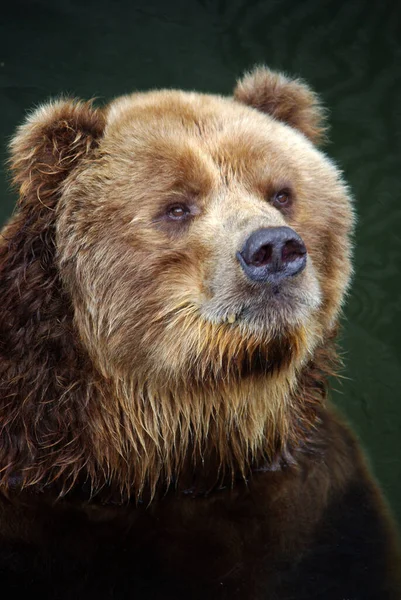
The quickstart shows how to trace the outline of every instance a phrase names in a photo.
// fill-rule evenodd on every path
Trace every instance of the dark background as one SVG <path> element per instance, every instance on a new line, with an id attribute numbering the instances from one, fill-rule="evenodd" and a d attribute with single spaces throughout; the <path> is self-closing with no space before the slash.
<path id="1" fill-rule="evenodd" d="M 123 93 L 156 87 L 174 87 L 226 94 L 230 93 L 238 76 L 257 62 L 304 77 L 319 92 L 330 111 L 331 143 L 326 150 L 343 169 L 355 196 L 358 220 L 355 244 L 355 277 L 343 320 L 342 346 L 345 363 L 344 378 L 335 382 L 334 400 L 346 414 L 365 446 L 374 470 L 397 517 L 401 523 L 401 369 L 401 289 L 400 276 L 401 254 L 401 143 L 401 5 L 387 0 L 303 0 L 126 0 L 82 2 L 78 0 L 9 1 L 0 11 L 0 102 L 1 166 L 0 224 L 10 215 L 16 197 L 9 189 L 4 164 L 8 140 L 28 109 L 52 96 L 65 93 L 84 98 L 97 97 L 101 103 Z"/>

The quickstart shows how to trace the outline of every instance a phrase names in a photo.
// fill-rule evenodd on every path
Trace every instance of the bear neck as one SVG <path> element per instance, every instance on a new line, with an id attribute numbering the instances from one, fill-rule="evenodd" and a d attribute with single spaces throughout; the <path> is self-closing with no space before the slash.
<path id="1" fill-rule="evenodd" d="M 196 389 L 181 387 L 159 390 L 152 384 L 106 380 L 93 370 L 82 352 L 73 353 L 70 345 L 70 354 L 62 354 L 62 365 L 54 365 L 52 372 L 38 364 L 34 376 L 27 380 L 21 378 L 14 397 L 19 407 L 7 408 L 3 402 L 2 419 L 10 439 L 18 439 L 18 446 L 11 443 L 3 445 L 1 460 L 2 471 L 0 484 L 7 488 L 31 488 L 50 491 L 58 496 L 74 493 L 78 488 L 88 495 L 121 502 L 130 500 L 150 502 L 173 487 L 186 493 L 205 494 L 248 478 L 257 470 L 277 470 L 294 462 L 296 450 L 309 444 L 309 438 L 318 421 L 317 412 L 326 395 L 326 381 L 333 352 L 326 346 L 317 349 L 313 360 L 298 373 L 294 370 L 272 376 L 248 378 L 235 386 L 217 389 Z"/>
<path id="2" fill-rule="evenodd" d="M 204 494 L 220 488 L 233 486 L 237 480 L 247 480 L 255 470 L 274 471 L 295 463 L 298 450 L 312 449 L 314 434 L 319 425 L 321 409 L 327 396 L 329 376 L 335 374 L 336 356 L 333 331 L 330 339 L 316 349 L 313 358 L 300 369 L 290 365 L 281 371 L 262 375 L 258 373 L 236 381 L 197 385 L 179 380 L 174 386 L 157 386 L 155 382 L 119 381 L 114 386 L 114 406 L 119 406 L 119 413 L 122 417 L 125 436 L 113 431 L 113 438 L 124 443 L 132 453 L 125 463 L 125 475 L 119 484 L 134 490 L 138 498 L 152 499 L 170 488 L 196 494 Z M 115 458 L 110 454 L 107 459 L 108 469 L 122 455 L 124 451 L 119 442 Z"/>

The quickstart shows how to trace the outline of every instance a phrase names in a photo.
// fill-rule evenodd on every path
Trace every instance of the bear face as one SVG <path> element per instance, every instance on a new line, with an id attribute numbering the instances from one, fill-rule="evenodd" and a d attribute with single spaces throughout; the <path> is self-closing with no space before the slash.
<path id="1" fill-rule="evenodd" d="M 194 365 L 199 367 L 199 377 L 203 382 L 209 369 L 218 377 L 222 359 L 227 353 L 226 369 L 234 354 L 249 353 L 254 347 L 263 348 L 268 361 L 269 345 L 288 339 L 302 338 L 300 360 L 305 358 L 335 322 L 350 272 L 348 237 L 351 219 L 348 195 L 336 168 L 300 133 L 273 118 L 228 99 L 172 91 L 136 95 L 113 102 L 108 111 L 105 132 L 99 144 L 99 154 L 68 181 L 60 201 L 57 239 L 60 271 L 73 296 L 82 297 L 81 309 L 76 312 L 77 323 L 94 355 L 105 370 L 111 367 L 125 374 L 141 366 L 147 376 L 176 379 L 196 376 Z M 277 285 L 252 280 L 237 258 L 246 241 L 257 229 L 289 227 L 302 237 L 307 249 L 306 269 L 295 277 L 286 277 Z M 285 201 L 275 199 L 284 193 Z"/>
<path id="2" fill-rule="evenodd" d="M 102 110 L 67 100 L 41 107 L 20 130 L 12 145 L 15 179 L 21 188 L 20 216 L 5 229 L 6 236 L 23 238 L 25 264 L 18 268 L 35 295 L 47 290 L 47 303 L 60 308 L 53 318 L 69 352 L 79 357 L 80 372 L 58 374 L 63 362 L 64 345 L 54 369 L 54 393 L 68 405 L 64 417 L 53 415 L 58 429 L 53 447 L 59 471 L 74 462 L 74 476 L 89 463 L 93 479 L 102 472 L 125 488 L 140 490 L 150 478 L 152 491 L 160 479 L 168 482 L 179 475 L 190 454 L 217 470 L 244 473 L 251 461 L 269 459 L 296 444 L 315 419 L 311 407 L 317 398 L 300 392 L 301 373 L 332 336 L 350 273 L 350 235 L 353 220 L 349 194 L 337 168 L 315 145 L 322 132 L 322 113 L 314 95 L 305 85 L 260 68 L 239 83 L 233 99 L 171 90 L 121 97 Z M 44 456 L 43 438 L 35 423 L 30 463 L 37 480 L 37 455 Z M 72 414 L 79 415 L 72 442 L 60 438 L 60 424 Z M 44 343 L 36 328 L 30 320 L 36 347 Z M 76 444 L 80 458 L 62 453 Z M 35 234 L 35 243 L 25 244 L 26 236 Z M 41 326 L 46 312 L 40 304 Z M 34 383 L 41 400 L 45 393 Z M 31 220 L 21 235 L 28 213 Z M 11 267 L 5 258 L 3 272 Z M 24 462 L 13 456 L 14 465 Z"/>

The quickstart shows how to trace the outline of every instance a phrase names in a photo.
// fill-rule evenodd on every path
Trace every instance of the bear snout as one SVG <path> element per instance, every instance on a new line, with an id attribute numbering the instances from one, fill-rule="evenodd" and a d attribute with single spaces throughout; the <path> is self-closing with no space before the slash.
<path id="1" fill-rule="evenodd" d="M 237 258 L 247 278 L 252 281 L 277 283 L 286 278 L 295 276 L 304 270 L 307 260 L 307 249 L 301 237 L 291 228 L 284 226 L 262 228 L 254 231 L 246 240 L 241 250 L 237 254 Z"/>

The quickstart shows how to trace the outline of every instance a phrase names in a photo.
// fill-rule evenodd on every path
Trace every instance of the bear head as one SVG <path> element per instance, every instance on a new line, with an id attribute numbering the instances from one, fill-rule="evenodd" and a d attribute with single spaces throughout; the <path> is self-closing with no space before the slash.
<path id="1" fill-rule="evenodd" d="M 11 167 L 20 192 L 19 208 L 4 230 L 0 252 L 2 355 L 2 412 L 6 442 L 1 452 L 2 482 L 19 481 L 23 485 L 60 483 L 63 492 L 83 477 L 89 479 L 93 488 L 114 484 L 124 494 L 140 496 L 147 487 L 152 495 L 161 481 L 165 487 L 187 470 L 207 472 L 208 479 L 247 474 L 252 465 L 290 459 L 291 449 L 303 443 L 316 418 L 315 407 L 321 400 L 322 381 L 330 369 L 327 358 L 350 275 L 350 236 L 353 220 L 349 192 L 338 169 L 317 146 L 324 134 L 324 113 L 314 93 L 304 83 L 259 67 L 239 81 L 232 98 L 174 90 L 137 93 L 119 98 L 101 110 L 77 100 L 61 100 L 39 107 L 18 131 L 11 144 Z"/>

